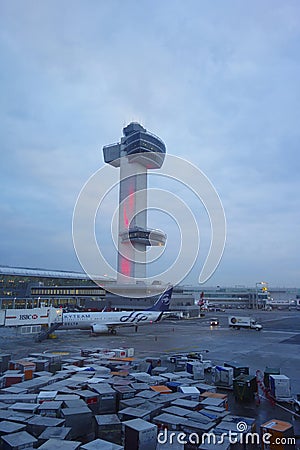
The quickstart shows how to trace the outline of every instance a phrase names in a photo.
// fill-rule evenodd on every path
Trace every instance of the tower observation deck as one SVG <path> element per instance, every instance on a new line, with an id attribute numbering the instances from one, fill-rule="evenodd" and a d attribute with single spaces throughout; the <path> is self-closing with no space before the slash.
<path id="1" fill-rule="evenodd" d="M 167 149 L 161 139 L 150 133 L 138 123 L 132 122 L 123 129 L 123 136 L 119 142 L 103 147 L 104 162 L 120 169 L 119 198 L 118 247 L 118 282 L 132 282 L 132 278 L 138 280 L 146 279 L 146 246 L 164 246 L 166 241 L 166 234 L 159 230 L 147 228 L 147 170 L 158 169 L 162 166 Z"/>

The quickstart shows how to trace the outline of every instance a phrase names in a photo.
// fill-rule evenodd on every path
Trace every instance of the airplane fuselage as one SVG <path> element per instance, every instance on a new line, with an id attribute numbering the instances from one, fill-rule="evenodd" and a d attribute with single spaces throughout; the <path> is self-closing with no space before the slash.
<path id="1" fill-rule="evenodd" d="M 63 313 L 62 324 L 61 329 L 85 329 L 89 330 L 96 326 L 107 326 L 108 328 L 115 327 L 125 326 L 140 325 L 157 321 L 162 314 L 160 311 L 125 311 L 121 312 L 81 312 Z"/>

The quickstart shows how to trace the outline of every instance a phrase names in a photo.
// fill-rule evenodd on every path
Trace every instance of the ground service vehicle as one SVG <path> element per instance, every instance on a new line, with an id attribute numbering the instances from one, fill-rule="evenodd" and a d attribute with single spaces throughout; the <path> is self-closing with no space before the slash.
<path id="1" fill-rule="evenodd" d="M 211 318 L 210 321 L 210 326 L 218 326 L 219 324 L 219 319 L 217 318 Z"/>
<path id="2" fill-rule="evenodd" d="M 297 394 L 293 404 L 294 410 L 296 414 L 295 418 L 299 418 L 300 416 L 300 394 Z"/>
<path id="3" fill-rule="evenodd" d="M 258 323 L 257 323 L 256 319 L 248 316 L 229 316 L 228 319 L 228 324 L 230 328 L 240 329 L 241 328 L 245 328 L 254 329 L 258 331 L 262 330 L 262 325 Z"/>

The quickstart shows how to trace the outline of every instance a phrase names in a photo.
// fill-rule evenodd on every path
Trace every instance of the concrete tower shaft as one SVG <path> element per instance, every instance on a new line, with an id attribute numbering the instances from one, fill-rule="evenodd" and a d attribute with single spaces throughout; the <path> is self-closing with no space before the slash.
<path id="1" fill-rule="evenodd" d="M 146 246 L 165 245 L 166 235 L 158 230 L 147 229 L 147 170 L 160 168 L 163 163 L 166 151 L 164 143 L 157 137 L 150 133 L 138 123 L 133 122 L 124 128 L 120 143 L 105 146 L 103 150 L 105 162 L 120 169 L 119 202 L 118 257 L 118 282 L 122 283 L 146 279 Z"/>

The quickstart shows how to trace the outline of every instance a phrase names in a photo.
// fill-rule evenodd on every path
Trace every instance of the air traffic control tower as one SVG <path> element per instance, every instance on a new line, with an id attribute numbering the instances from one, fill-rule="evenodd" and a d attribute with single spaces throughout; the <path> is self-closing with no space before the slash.
<path id="1" fill-rule="evenodd" d="M 118 283 L 122 283 L 146 280 L 146 254 L 147 246 L 165 246 L 166 236 L 162 231 L 147 228 L 147 170 L 160 168 L 164 161 L 166 148 L 162 140 L 150 133 L 138 123 L 132 122 L 124 128 L 120 142 L 103 147 L 104 161 L 116 168 L 120 168 L 119 201 L 118 244 Z"/>

